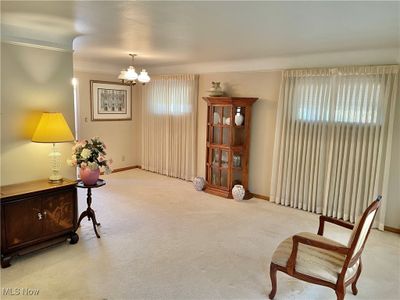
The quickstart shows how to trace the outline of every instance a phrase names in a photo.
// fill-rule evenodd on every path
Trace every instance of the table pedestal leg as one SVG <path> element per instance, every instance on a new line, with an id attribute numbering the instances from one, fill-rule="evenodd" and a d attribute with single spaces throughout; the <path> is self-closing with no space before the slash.
<path id="1" fill-rule="evenodd" d="M 101 224 L 97 222 L 94 210 L 91 207 L 91 201 L 92 203 L 91 194 L 91 188 L 88 188 L 87 197 L 87 206 L 88 204 L 87 210 L 83 211 L 80 216 L 77 224 L 77 228 L 79 227 L 81 222 L 83 218 L 87 216 L 89 221 L 92 221 L 94 230 L 97 237 L 98 238 L 100 238 L 100 236 L 97 231 L 97 227 L 95 227 L 100 225 Z"/>

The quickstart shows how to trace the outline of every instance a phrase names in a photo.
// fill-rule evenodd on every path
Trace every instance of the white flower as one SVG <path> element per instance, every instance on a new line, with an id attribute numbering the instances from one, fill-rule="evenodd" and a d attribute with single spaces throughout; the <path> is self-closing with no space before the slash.
<path id="1" fill-rule="evenodd" d="M 106 166 L 105 169 L 105 174 L 107 174 L 107 175 L 112 173 L 112 169 L 110 167 Z"/>
<path id="2" fill-rule="evenodd" d="M 84 159 L 88 159 L 91 155 L 91 153 L 92 155 L 91 150 L 84 148 L 86 149 L 83 149 L 81 153 L 81 157 Z"/>
<path id="3" fill-rule="evenodd" d="M 88 168 L 91 170 L 95 170 L 99 168 L 98 164 L 95 162 L 88 162 Z"/>

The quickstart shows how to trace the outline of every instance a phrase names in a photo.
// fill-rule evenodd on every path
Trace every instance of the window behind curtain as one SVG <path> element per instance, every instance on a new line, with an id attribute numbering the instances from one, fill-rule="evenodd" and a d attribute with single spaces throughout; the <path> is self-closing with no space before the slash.
<path id="1" fill-rule="evenodd" d="M 195 75 L 173 75 L 167 76 L 153 77 L 151 82 L 144 87 L 142 91 L 142 168 L 151 171 L 170 176 L 190 180 L 196 175 L 196 155 L 197 95 L 198 77 Z"/>
<path id="2" fill-rule="evenodd" d="M 156 115 L 168 115 L 172 116 L 187 115 L 193 111 L 193 105 L 197 104 L 192 102 L 191 96 L 196 88 L 196 85 L 192 85 L 190 81 L 173 78 L 166 80 L 166 76 L 154 79 L 151 87 L 148 91 L 147 105 L 149 105 L 149 109 Z"/>
<path id="3" fill-rule="evenodd" d="M 270 201 L 277 203 L 342 219 L 353 222 L 378 195 L 382 194 L 385 199 L 387 192 L 391 156 L 393 129 L 399 79 L 399 65 L 391 66 L 359 66 L 339 67 L 335 69 L 322 68 L 284 71 L 283 75 L 280 98 L 278 106 L 271 185 Z M 378 212 L 377 220 L 381 229 L 385 226 L 385 201 Z"/>
<path id="4" fill-rule="evenodd" d="M 382 122 L 382 111 L 380 104 L 382 98 L 379 78 L 371 75 L 348 75 L 334 74 L 332 75 L 325 75 L 299 78 L 295 84 L 294 95 L 295 104 L 293 113 L 296 120 L 307 122 L 321 122 L 351 124 L 378 124 Z"/>

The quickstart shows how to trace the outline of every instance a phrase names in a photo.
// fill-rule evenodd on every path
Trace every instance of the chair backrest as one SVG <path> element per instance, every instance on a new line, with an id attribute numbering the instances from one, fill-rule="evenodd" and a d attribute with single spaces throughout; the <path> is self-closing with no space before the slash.
<path id="1" fill-rule="evenodd" d="M 380 205 L 380 201 L 383 196 L 378 196 L 376 200 L 371 204 L 369 206 L 364 212 L 357 220 L 352 232 L 348 245 L 352 252 L 351 255 L 351 259 L 357 258 L 360 256 L 363 249 L 371 228 L 376 215 L 378 209 Z"/>

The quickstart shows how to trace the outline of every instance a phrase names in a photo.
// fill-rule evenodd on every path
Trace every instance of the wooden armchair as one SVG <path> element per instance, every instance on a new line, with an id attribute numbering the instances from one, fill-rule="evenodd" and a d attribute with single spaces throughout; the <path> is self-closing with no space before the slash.
<path id="1" fill-rule="evenodd" d="M 270 273 L 272 288 L 268 298 L 273 299 L 277 290 L 277 283 L 276 274 L 278 270 L 298 279 L 312 283 L 329 287 L 335 290 L 338 300 L 344 299 L 346 287 L 351 284 L 353 294 L 356 295 L 358 291 L 356 285 L 362 269 L 361 256 L 365 243 L 367 239 L 377 211 L 380 205 L 381 195 L 375 200 L 358 219 L 355 225 L 336 219 L 324 216 L 320 216 L 320 220 L 318 234 L 307 233 L 305 232 L 297 234 L 283 241 L 274 252 L 270 266 Z M 327 238 L 323 237 L 325 221 L 353 230 L 347 246 Z"/>

